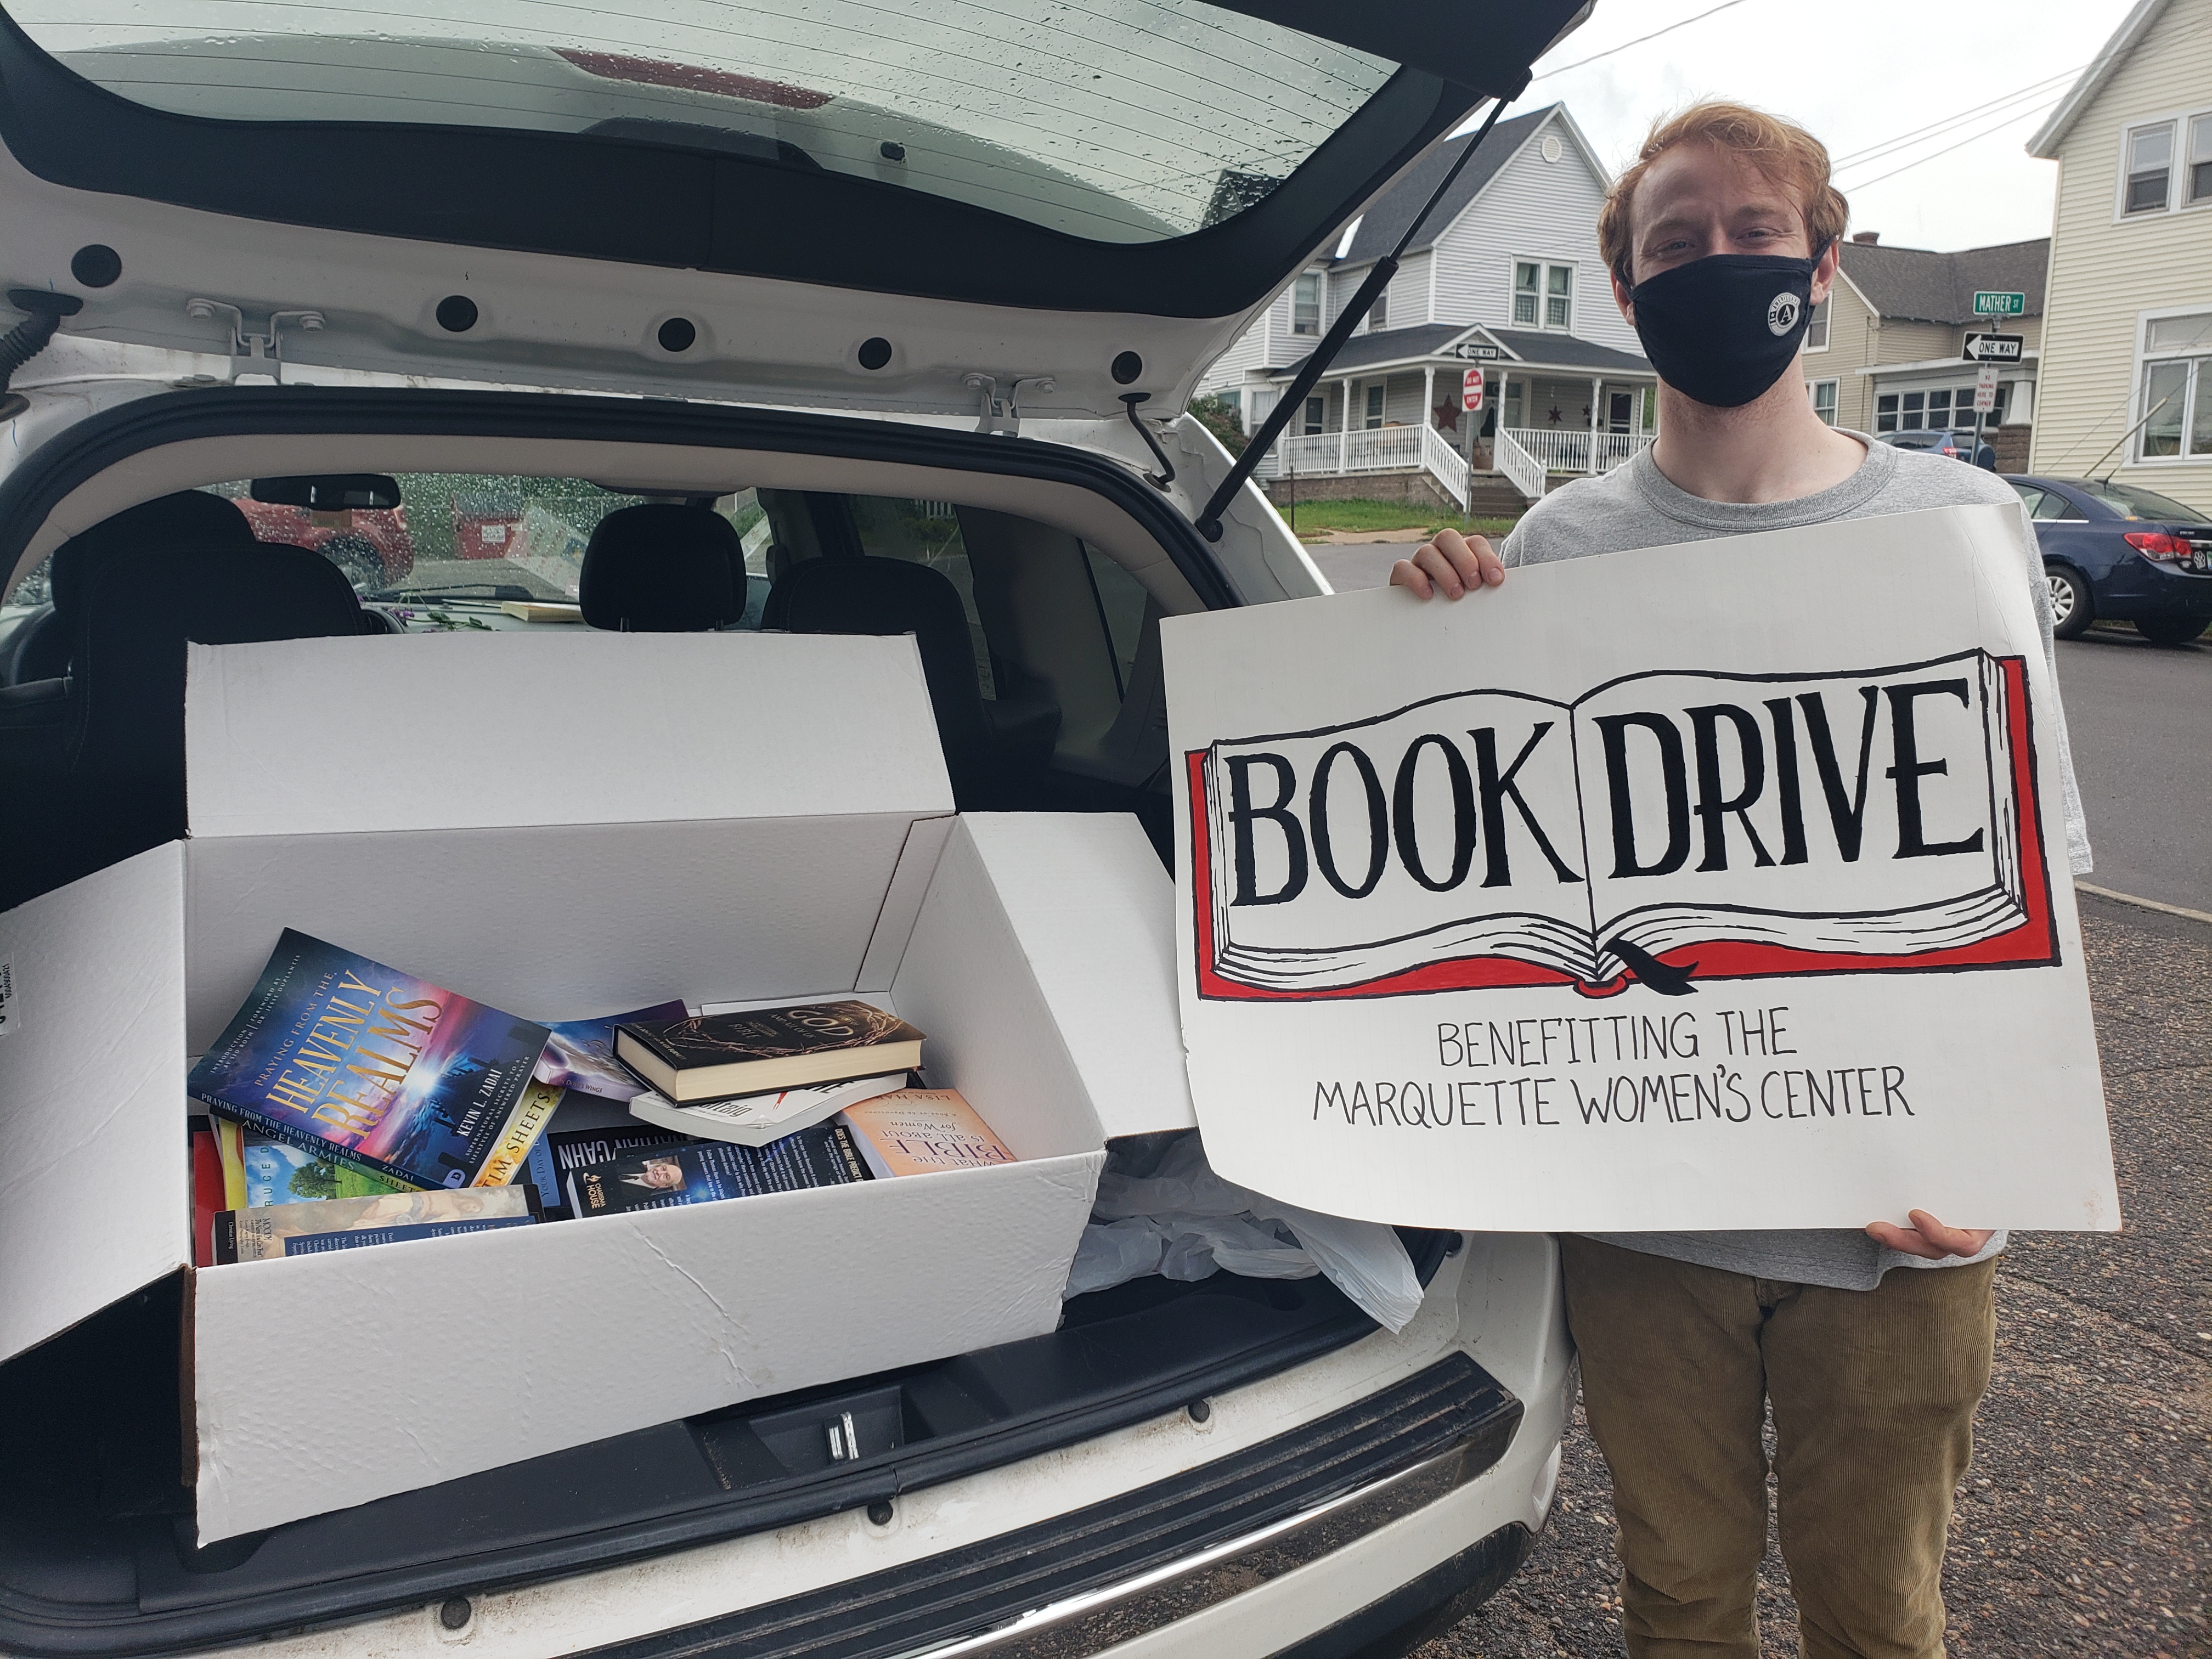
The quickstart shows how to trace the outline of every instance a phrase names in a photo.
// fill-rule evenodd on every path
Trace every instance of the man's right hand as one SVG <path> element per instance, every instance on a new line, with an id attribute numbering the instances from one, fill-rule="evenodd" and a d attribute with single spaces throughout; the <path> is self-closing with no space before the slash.
<path id="1" fill-rule="evenodd" d="M 1397 561 L 1391 572 L 1389 585 L 1405 587 L 1425 599 L 1440 592 L 1445 598 L 1455 599 L 1470 591 L 1504 583 L 1507 570 L 1486 538 L 1464 537 L 1452 529 L 1443 529 L 1431 541 L 1421 544 L 1411 559 Z"/>

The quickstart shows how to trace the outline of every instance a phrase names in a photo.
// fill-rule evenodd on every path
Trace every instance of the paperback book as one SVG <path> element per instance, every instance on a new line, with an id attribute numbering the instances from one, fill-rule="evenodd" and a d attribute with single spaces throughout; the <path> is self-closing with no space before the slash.
<path id="1" fill-rule="evenodd" d="M 190 1074 L 189 1092 L 211 1111 L 264 1134 L 416 1189 L 496 1185 L 513 1180 L 559 1096 L 559 1089 L 533 1083 L 532 1072 L 550 1038 L 548 1030 L 295 930 L 286 929 L 245 1005 Z"/>
<path id="2" fill-rule="evenodd" d="M 548 1042 L 532 1072 L 542 1083 L 619 1103 L 628 1103 L 644 1085 L 615 1057 L 615 1032 L 622 1024 L 681 1020 L 688 1010 L 681 1001 L 668 1001 L 626 1012 L 593 1019 L 550 1022 Z"/>
<path id="3" fill-rule="evenodd" d="M 848 1183 L 871 1179 L 870 1170 L 842 1124 L 825 1123 L 791 1134 L 759 1149 L 721 1142 L 680 1142 L 635 1152 L 574 1170 L 567 1179 L 567 1197 L 576 1217 L 592 1217 Z"/>
<path id="4" fill-rule="evenodd" d="M 638 1122 L 626 1127 L 565 1131 L 556 1127 L 542 1135 L 532 1148 L 526 1164 L 526 1179 L 535 1188 L 547 1212 L 563 1213 L 568 1200 L 568 1178 L 574 1170 L 609 1162 L 624 1154 L 678 1144 L 685 1138 L 676 1132 Z"/>
<path id="5" fill-rule="evenodd" d="M 678 1106 L 918 1068 L 924 1034 L 892 1014 L 861 1000 L 847 1000 L 620 1024 L 616 1034 L 616 1055 L 655 1091 Z"/>
<path id="6" fill-rule="evenodd" d="M 409 1191 L 369 1197 L 319 1200 L 225 1212 L 214 1218 L 214 1258 L 218 1266 L 532 1224 L 539 1218 L 536 1190 L 524 1183 L 507 1187 L 455 1191 Z"/>
<path id="7" fill-rule="evenodd" d="M 1018 1161 L 957 1091 L 909 1089 L 889 1093 L 846 1109 L 836 1121 L 850 1132 L 857 1150 L 874 1177 L 883 1178 L 1012 1163 Z"/>
<path id="8" fill-rule="evenodd" d="M 686 1106 L 670 1102 L 652 1091 L 640 1091 L 628 1103 L 635 1117 L 691 1137 L 758 1147 L 826 1119 L 848 1106 L 902 1088 L 909 1073 L 892 1073 L 840 1083 L 771 1091 Z"/>
<path id="9" fill-rule="evenodd" d="M 389 1178 L 370 1173 L 306 1148 L 241 1129 L 240 1158 L 243 1188 L 240 1203 L 228 1207 L 248 1208 L 343 1198 L 369 1197 L 409 1190 Z"/>

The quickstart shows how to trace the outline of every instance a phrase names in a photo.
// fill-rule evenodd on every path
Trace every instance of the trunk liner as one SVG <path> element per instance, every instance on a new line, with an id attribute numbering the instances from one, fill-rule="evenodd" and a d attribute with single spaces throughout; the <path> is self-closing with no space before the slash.
<path id="1" fill-rule="evenodd" d="M 1075 1300 L 1056 1334 L 649 1429 L 200 1549 L 195 1547 L 179 1423 L 179 1283 L 170 1280 L 131 1297 L 0 1370 L 0 1650 L 16 1655 L 127 1655 L 223 1643 L 611 1564 L 849 1509 L 1082 1440 L 1278 1371 L 1359 1339 L 1376 1328 L 1324 1279 L 1264 1282 L 1220 1275 L 1190 1285 L 1150 1279 Z M 832 1465 L 825 1430 L 849 1412 L 863 1427 L 861 1458 Z M 1425 1283 L 1442 1261 L 1444 1235 L 1407 1235 Z M 332 1425 L 332 1433 L 392 1433 L 392 1425 Z M 569 1340 L 555 1322 L 546 1340 Z"/>

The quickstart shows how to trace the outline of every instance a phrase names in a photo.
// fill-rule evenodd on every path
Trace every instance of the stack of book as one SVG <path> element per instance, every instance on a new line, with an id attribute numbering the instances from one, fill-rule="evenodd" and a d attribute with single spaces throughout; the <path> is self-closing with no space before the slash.
<path id="1" fill-rule="evenodd" d="M 302 933 L 286 930 L 248 1000 L 190 1075 L 190 1093 L 208 1115 L 191 1120 L 197 1262 L 217 1265 L 1011 1162 L 1014 1157 L 956 1091 L 918 1086 L 924 1034 L 883 1009 L 858 1000 L 696 1015 L 675 1001 L 600 1019 L 546 1024 L 524 1020 Z"/>

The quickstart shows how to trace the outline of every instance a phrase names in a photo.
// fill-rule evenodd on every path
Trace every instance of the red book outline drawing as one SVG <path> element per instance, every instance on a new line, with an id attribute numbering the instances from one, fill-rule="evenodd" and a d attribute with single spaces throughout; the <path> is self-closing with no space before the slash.
<path id="1" fill-rule="evenodd" d="M 1196 990 L 1206 1000 L 1272 1002 L 1366 999 L 1487 988 L 1571 986 L 1585 996 L 1612 996 L 1638 980 L 1670 994 L 1686 994 L 1702 981 L 1877 973 L 1954 972 L 2056 965 L 2061 958 L 2039 811 L 2039 783 L 2025 660 L 1975 650 L 1920 662 L 1849 673 L 1730 674 L 1656 670 L 1617 678 L 1560 708 L 1570 711 L 1619 686 L 1677 673 L 1731 684 L 1853 685 L 1971 664 L 1980 670 L 1993 858 L 2018 878 L 2002 896 L 1987 896 L 2010 920 L 1967 939 L 1924 948 L 1826 950 L 1767 940 L 1716 937 L 1646 951 L 1618 933 L 1601 942 L 1595 936 L 1632 921 L 1633 913 L 1589 931 L 1593 960 L 1612 971 L 1589 974 L 1496 948 L 1450 953 L 1386 971 L 1330 978 L 1302 951 L 1301 983 L 1268 982 L 1267 951 L 1237 945 L 1227 936 L 1229 906 L 1217 884 L 1230 879 L 1218 854 L 1223 820 L 1211 762 L 1226 747 L 1336 738 L 1455 698 L 1525 694 L 1490 691 L 1448 694 L 1376 717 L 1308 732 L 1271 734 L 1185 752 Z M 1911 910 L 1826 913 L 1743 912 L 1778 926 L 1801 921 L 1834 925 L 1865 919 L 1884 925 L 1910 919 Z M 1409 934 L 1352 947 L 1346 956 L 1415 949 L 1419 938 L 1468 926 L 1464 916 Z M 1588 814 L 1584 814 L 1583 870 L 1589 871 Z"/>

